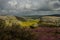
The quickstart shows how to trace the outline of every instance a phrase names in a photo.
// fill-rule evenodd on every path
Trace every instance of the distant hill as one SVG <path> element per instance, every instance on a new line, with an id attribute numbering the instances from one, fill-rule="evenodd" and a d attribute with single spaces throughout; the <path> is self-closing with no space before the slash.
<path id="1" fill-rule="evenodd" d="M 41 15 L 30 15 L 28 16 L 23 16 L 26 18 L 38 19 L 43 16 Z"/>
<path id="2" fill-rule="evenodd" d="M 24 16 L 28 18 L 36 19 L 40 18 L 44 16 L 53 16 L 60 17 L 60 14 L 53 14 L 49 15 L 34 15 Z"/>
<path id="3" fill-rule="evenodd" d="M 22 17 L 15 16 L 17 19 L 18 20 L 22 21 L 26 21 L 26 18 Z"/>
<path id="4" fill-rule="evenodd" d="M 55 16 L 59 17 L 60 15 L 60 14 L 53 14 L 51 15 L 45 15 L 48 16 Z"/>

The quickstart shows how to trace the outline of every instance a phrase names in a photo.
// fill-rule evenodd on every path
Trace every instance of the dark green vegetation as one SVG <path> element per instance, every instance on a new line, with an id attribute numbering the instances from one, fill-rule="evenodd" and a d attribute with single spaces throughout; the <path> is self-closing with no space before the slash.
<path id="1" fill-rule="evenodd" d="M 22 18 L 14 16 L 0 16 L 0 40 L 60 40 L 60 17 L 52 16 L 45 16 L 39 17 L 40 22 L 39 20 L 38 25 L 38 26 L 34 28 L 33 26 L 29 26 L 25 28 L 26 27 L 22 28 L 20 27 L 22 27 L 19 23 L 19 22 L 24 21 L 26 22 L 27 20 L 27 18 Z M 29 20 L 27 24 L 30 23 Z M 33 23 L 33 22 L 34 21 L 30 22 Z M 29 18 L 29 17 L 28 16 L 28 18 Z M 35 19 L 35 18 L 34 17 L 34 19 Z M 19 24 L 19 25 L 18 26 L 18 24 Z M 24 25 L 24 24 L 23 23 L 23 25 Z M 30 28 L 29 29 L 29 27 L 30 27 Z"/>
<path id="2" fill-rule="evenodd" d="M 32 31 L 31 29 L 27 29 L 25 28 L 21 29 L 21 28 L 17 26 L 12 26 L 14 27 L 9 28 L 11 27 L 3 28 L 5 27 L 0 27 L 0 40 L 37 40 L 37 33 Z"/>

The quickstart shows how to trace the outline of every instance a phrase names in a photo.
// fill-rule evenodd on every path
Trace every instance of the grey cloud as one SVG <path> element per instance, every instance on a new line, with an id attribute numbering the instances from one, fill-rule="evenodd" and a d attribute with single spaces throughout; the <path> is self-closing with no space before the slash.
<path id="1" fill-rule="evenodd" d="M 58 15 L 59 13 L 59 11 L 56 11 L 56 12 L 52 10 L 60 10 L 60 0 L 0 0 L 0 14 L 4 14 L 15 15 L 40 15 L 51 14 L 55 14 L 57 12 Z M 52 11 L 53 11 L 53 12 L 52 13 Z"/>
<path id="2" fill-rule="evenodd" d="M 6 9 L 8 9 L 11 10 L 9 9 L 14 10 L 23 10 L 21 9 L 25 10 L 24 9 L 30 10 L 34 10 L 42 8 L 44 5 L 47 5 L 46 0 L 2 0 L 1 2 L 0 0 L 1 4 L 0 2 L 1 6 L 0 4 L 1 8 Z"/>

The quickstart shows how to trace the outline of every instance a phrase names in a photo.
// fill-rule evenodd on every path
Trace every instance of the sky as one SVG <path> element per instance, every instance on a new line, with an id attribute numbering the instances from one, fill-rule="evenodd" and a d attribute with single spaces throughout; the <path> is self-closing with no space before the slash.
<path id="1" fill-rule="evenodd" d="M 0 15 L 19 15 L 17 16 L 26 15 L 45 15 L 56 14 L 60 14 L 60 0 L 0 0 Z"/>

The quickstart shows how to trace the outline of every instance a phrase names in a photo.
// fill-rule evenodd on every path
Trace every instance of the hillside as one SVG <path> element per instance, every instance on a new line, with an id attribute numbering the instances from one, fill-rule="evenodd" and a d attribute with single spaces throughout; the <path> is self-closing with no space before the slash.
<path id="1" fill-rule="evenodd" d="M 15 16 L 17 20 L 24 21 L 26 21 L 26 18 L 22 17 Z"/>
<path id="2" fill-rule="evenodd" d="M 29 29 L 30 26 L 35 27 L 39 26 L 38 25 L 39 20 L 38 19 L 32 20 L 34 19 L 27 19 L 22 17 L 12 16 L 0 16 L 0 26 L 5 27 L 10 27 L 17 26 L 21 27 L 19 26 L 24 27 L 28 27 Z"/>
<path id="3" fill-rule="evenodd" d="M 40 16 L 40 17 L 36 19 L 34 18 L 35 19 L 31 18 L 27 17 L 29 18 L 25 17 L 21 17 L 15 16 L 0 16 L 0 26 L 4 26 L 2 25 L 7 26 L 19 25 L 22 26 L 35 26 L 33 25 L 37 26 L 35 25 L 42 26 L 50 26 L 48 27 L 53 26 L 60 26 L 60 17 L 54 16 Z"/>
<path id="4" fill-rule="evenodd" d="M 40 25 L 45 26 L 60 26 L 60 14 L 53 14 L 51 15 L 37 15 L 25 16 L 25 18 L 30 19 L 39 19 L 40 20 L 39 25 L 42 26 Z"/>
<path id="5" fill-rule="evenodd" d="M 20 27 L 20 25 L 23 21 L 27 21 L 22 17 L 12 16 L 0 16 L 0 26 L 4 26 L 5 27 L 10 26 L 8 27 L 17 26 L 19 25 Z"/>
<path id="6" fill-rule="evenodd" d="M 60 26 L 60 17 L 54 16 L 44 16 L 40 18 L 41 25 L 42 24 L 48 26 L 48 25 L 53 26 Z"/>
<path id="7" fill-rule="evenodd" d="M 8 40 L 9 39 L 9 40 L 35 40 L 36 39 L 36 40 L 54 40 L 57 39 L 57 40 L 60 40 L 60 34 L 59 33 L 60 33 L 60 27 L 56 27 L 55 23 L 57 23 L 58 25 L 59 26 L 59 24 L 58 23 L 60 23 L 59 19 L 60 20 L 60 17 L 56 17 L 56 16 L 42 16 L 42 17 L 40 17 L 40 22 L 39 22 L 39 20 L 36 19 L 36 20 L 35 19 L 33 20 L 33 19 L 30 19 L 28 20 L 26 19 L 28 21 L 21 21 L 22 19 L 25 20 L 25 18 L 22 18 L 22 17 L 16 17 L 16 16 L 0 16 L 0 38 L 1 40 Z M 20 27 L 22 27 L 22 26 L 26 27 L 27 26 L 28 28 L 24 28 L 22 29 Z M 38 22 L 40 23 L 39 26 L 37 26 Z M 53 23 L 55 26 L 53 27 Z M 40 26 L 43 25 L 44 27 Z M 40 24 L 42 24 L 40 25 Z M 21 25 L 23 25 L 21 26 Z M 33 25 L 31 26 L 31 25 Z M 31 27 L 29 28 L 29 27 Z M 57 30 L 57 32 L 56 31 Z M 56 37 L 58 37 L 56 38 Z M 51 24 L 50 24 L 51 23 Z M 51 26 L 50 26 L 51 25 Z M 34 27 L 33 26 L 34 26 Z M 49 26 L 49 27 L 48 26 Z"/>

